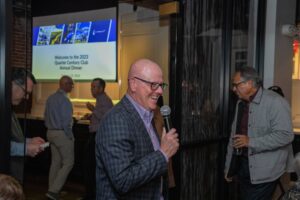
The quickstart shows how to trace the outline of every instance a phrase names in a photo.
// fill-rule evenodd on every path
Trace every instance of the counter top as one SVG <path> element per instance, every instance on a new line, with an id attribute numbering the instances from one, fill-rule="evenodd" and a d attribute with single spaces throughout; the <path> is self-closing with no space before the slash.
<path id="1" fill-rule="evenodd" d="M 27 115 L 23 114 L 17 114 L 17 116 L 18 118 L 36 120 L 44 120 L 44 117 L 42 116 L 37 115 L 25 114 Z M 72 116 L 76 119 L 75 123 L 80 124 L 89 125 L 90 123 L 90 121 L 89 120 L 81 119 L 83 117 L 76 115 Z"/>
<path id="2" fill-rule="evenodd" d="M 293 130 L 294 134 L 299 135 L 300 135 L 300 128 L 293 128 Z"/>

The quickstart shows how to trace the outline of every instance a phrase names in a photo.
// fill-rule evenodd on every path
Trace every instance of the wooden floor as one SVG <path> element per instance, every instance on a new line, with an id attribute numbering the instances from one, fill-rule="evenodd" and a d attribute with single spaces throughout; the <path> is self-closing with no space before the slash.
<path id="1" fill-rule="evenodd" d="M 25 177 L 24 186 L 24 192 L 26 196 L 26 200 L 47 200 L 47 198 L 45 195 L 47 191 L 48 183 L 47 184 L 48 178 L 49 177 L 38 175 L 40 176 L 32 175 L 27 175 L 27 177 Z M 61 199 L 64 200 L 79 200 L 84 194 L 84 188 L 81 182 L 80 181 L 72 180 L 67 180 L 67 181 L 61 193 Z"/>
<path id="2" fill-rule="evenodd" d="M 48 183 L 48 177 L 44 175 L 37 175 L 27 174 L 25 178 L 24 185 L 24 192 L 26 196 L 26 200 L 47 200 L 47 197 L 45 195 L 47 191 Z M 84 192 L 85 190 L 81 180 L 73 180 L 69 178 L 66 183 L 61 193 L 61 200 L 79 200 L 84 196 Z M 290 188 L 293 182 L 290 181 L 289 174 L 285 174 L 280 180 L 282 185 L 284 189 L 284 191 L 282 191 L 278 186 L 272 199 L 273 200 L 279 200 L 282 193 Z M 171 190 L 170 191 L 170 199 L 178 199 L 178 197 L 175 197 L 176 192 Z"/>

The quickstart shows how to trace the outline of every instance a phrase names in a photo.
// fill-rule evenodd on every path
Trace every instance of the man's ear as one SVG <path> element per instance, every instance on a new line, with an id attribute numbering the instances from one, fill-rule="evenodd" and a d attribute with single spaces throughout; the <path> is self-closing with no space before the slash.
<path id="1" fill-rule="evenodd" d="M 247 81 L 246 82 L 246 83 L 253 87 L 254 85 L 254 81 L 253 80 L 249 80 Z"/>
<path id="2" fill-rule="evenodd" d="M 104 93 L 104 88 L 102 87 L 100 87 L 101 94 L 103 91 Z"/>
<path id="3" fill-rule="evenodd" d="M 131 91 L 136 91 L 136 83 L 135 79 L 129 79 L 128 84 L 129 84 L 128 87 L 129 87 Z"/>

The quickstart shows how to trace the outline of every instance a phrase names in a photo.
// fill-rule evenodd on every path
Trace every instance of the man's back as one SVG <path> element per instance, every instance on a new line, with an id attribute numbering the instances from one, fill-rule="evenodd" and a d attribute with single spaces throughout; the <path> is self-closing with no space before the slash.
<path id="1" fill-rule="evenodd" d="M 69 137 L 71 135 L 72 123 L 72 111 L 73 113 L 72 105 L 70 101 L 62 90 L 59 90 L 53 94 L 47 99 L 45 113 L 44 115 L 45 119 L 45 124 L 48 129 L 59 130 L 64 130 Z"/>
<path id="2" fill-rule="evenodd" d="M 46 116 L 45 123 L 49 124 L 51 127 L 51 123 L 56 122 L 54 123 L 58 123 L 58 119 L 59 121 L 61 117 L 60 113 L 63 113 L 63 110 L 59 110 L 65 108 L 66 110 L 69 108 L 70 104 L 68 103 L 69 101 L 68 99 L 60 89 L 48 97 L 46 104 L 45 118 Z M 66 106 L 68 107 L 65 107 Z"/>

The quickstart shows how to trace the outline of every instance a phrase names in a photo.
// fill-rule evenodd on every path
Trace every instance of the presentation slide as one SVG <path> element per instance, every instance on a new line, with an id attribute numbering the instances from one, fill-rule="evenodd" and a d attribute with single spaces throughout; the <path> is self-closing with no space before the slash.
<path id="1" fill-rule="evenodd" d="M 117 25 L 116 18 L 106 18 L 113 17 L 110 12 L 109 16 L 105 16 L 107 9 L 98 10 L 97 14 L 102 13 L 98 18 L 93 15 L 94 11 L 89 13 L 89 11 L 81 13 L 64 14 L 67 16 L 53 16 L 41 17 L 43 20 L 33 20 L 33 30 L 32 41 L 33 45 L 32 54 L 32 70 L 37 80 L 46 81 L 57 80 L 63 75 L 69 75 L 75 80 L 89 81 L 94 78 L 99 77 L 109 81 L 116 81 L 117 77 Z M 87 19 L 91 16 L 92 20 Z"/>

